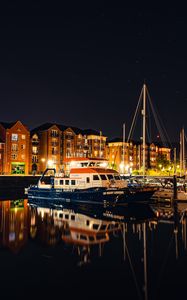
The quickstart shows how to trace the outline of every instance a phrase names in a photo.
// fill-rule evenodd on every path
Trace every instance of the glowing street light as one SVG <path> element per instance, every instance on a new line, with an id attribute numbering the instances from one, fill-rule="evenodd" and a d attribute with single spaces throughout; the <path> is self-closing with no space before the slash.
<path id="1" fill-rule="evenodd" d="M 47 162 L 47 166 L 50 168 L 51 166 L 52 168 L 54 164 L 53 160 L 48 160 Z"/>

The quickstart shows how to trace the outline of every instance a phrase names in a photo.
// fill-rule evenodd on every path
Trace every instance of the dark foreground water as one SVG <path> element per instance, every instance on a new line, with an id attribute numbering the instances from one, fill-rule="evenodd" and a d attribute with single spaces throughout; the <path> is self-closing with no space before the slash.
<path id="1" fill-rule="evenodd" d="M 27 200 L 9 200 L 0 202 L 0 299 L 58 299 L 107 299 L 186 299 L 187 279 L 187 235 L 186 214 L 187 204 L 179 204 L 178 206 L 162 205 L 155 207 L 150 207 L 142 204 L 137 206 L 133 205 L 114 208 L 106 208 L 91 206 L 62 207 L 43 204 L 39 206 L 29 205 Z"/>

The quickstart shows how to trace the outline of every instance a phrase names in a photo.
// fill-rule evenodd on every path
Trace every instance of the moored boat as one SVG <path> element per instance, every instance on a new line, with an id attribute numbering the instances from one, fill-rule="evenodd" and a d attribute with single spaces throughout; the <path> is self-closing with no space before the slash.
<path id="1" fill-rule="evenodd" d="M 144 202 L 149 200 L 154 192 L 153 188 L 145 188 L 132 189 L 128 188 L 126 181 L 121 178 L 119 173 L 113 169 L 105 168 L 95 160 L 91 161 L 90 159 L 86 165 L 85 159 L 82 163 L 80 160 L 78 165 L 71 168 L 69 175 L 57 174 L 55 169 L 46 169 L 36 185 L 32 185 L 27 189 L 28 199 L 45 200 L 52 200 L 61 202 L 80 203 L 110 204 L 114 204 L 130 202 Z"/>

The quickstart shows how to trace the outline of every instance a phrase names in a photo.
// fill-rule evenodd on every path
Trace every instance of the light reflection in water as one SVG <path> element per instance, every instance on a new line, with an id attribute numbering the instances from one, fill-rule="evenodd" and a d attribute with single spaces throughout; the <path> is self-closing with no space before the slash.
<path id="1" fill-rule="evenodd" d="M 173 255 L 177 260 L 187 248 L 186 233 L 187 235 L 187 204 L 179 204 L 175 206 L 167 205 L 159 205 L 150 207 L 141 205 L 137 207 L 133 206 L 128 207 L 102 208 L 101 207 L 80 205 L 75 207 L 45 206 L 28 205 L 27 200 L 15 200 L 13 201 L 0 201 L 0 247 L 8 249 L 16 254 L 20 252 L 29 240 L 50 247 L 58 247 L 58 245 L 64 245 L 76 258 L 76 265 L 80 267 L 85 265 L 94 263 L 95 259 L 103 259 L 107 250 L 107 244 L 113 243 L 117 239 L 122 249 L 121 253 L 123 261 L 129 264 L 134 282 L 139 298 L 149 299 L 150 295 L 153 293 L 150 287 L 152 283 L 149 279 L 149 275 L 151 271 L 151 261 L 155 255 L 155 249 L 164 248 L 158 243 L 160 242 L 157 238 L 161 229 L 165 231 L 165 239 L 167 239 L 167 247 L 163 251 L 163 258 L 164 262 L 157 268 L 158 273 L 164 276 L 164 267 L 166 267 L 166 257 L 172 246 Z M 135 268 L 140 263 L 142 272 L 141 276 L 137 276 Z M 157 287 L 161 284 L 161 278 L 159 274 L 158 278 Z"/>

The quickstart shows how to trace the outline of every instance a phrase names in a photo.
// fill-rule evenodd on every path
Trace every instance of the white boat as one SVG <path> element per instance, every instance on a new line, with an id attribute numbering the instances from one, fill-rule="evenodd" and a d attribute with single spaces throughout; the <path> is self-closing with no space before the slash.
<path id="1" fill-rule="evenodd" d="M 38 203 L 44 200 L 46 201 L 51 200 L 62 202 L 69 202 L 105 204 L 109 203 L 112 204 L 127 202 L 145 201 L 149 200 L 154 192 L 153 188 L 146 188 L 130 189 L 127 185 L 127 181 L 121 178 L 119 173 L 112 169 L 102 166 L 103 161 L 87 159 L 80 160 L 75 161 L 73 166 L 70 170 L 69 176 L 65 176 L 64 174 L 57 174 L 55 169 L 46 169 L 36 185 L 31 185 L 27 190 L 29 200 L 34 200 Z"/>

